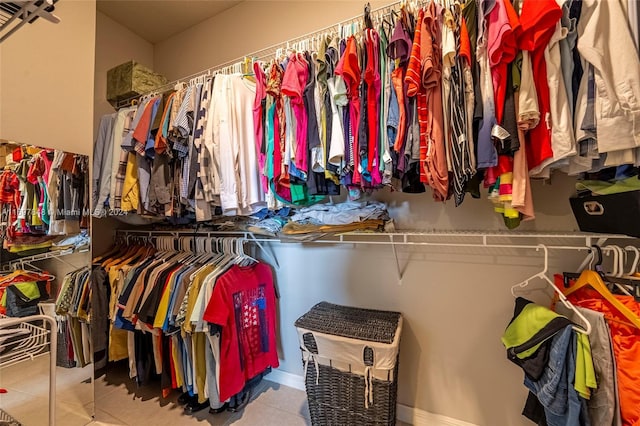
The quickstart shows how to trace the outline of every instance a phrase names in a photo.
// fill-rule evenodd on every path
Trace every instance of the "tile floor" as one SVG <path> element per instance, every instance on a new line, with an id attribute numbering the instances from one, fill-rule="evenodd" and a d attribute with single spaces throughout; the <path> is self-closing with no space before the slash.
<path id="1" fill-rule="evenodd" d="M 49 364 L 49 355 L 43 355 L 32 360 L 24 361 L 12 366 L 0 369 L 0 388 L 6 389 L 7 393 L 0 393 L 0 408 L 25 426 L 48 426 Z M 89 365 L 84 368 L 76 368 L 70 369 L 58 367 L 56 382 L 56 424 L 67 426 L 83 426 L 92 421 L 93 401 L 93 387 L 91 381 L 93 374 L 93 365 Z"/>
<path id="2" fill-rule="evenodd" d="M 96 410 L 94 424 L 108 426 L 125 426 L 152 425 L 156 426 L 183 425 L 263 425 L 296 426 L 310 425 L 309 415 L 305 392 L 264 380 L 253 390 L 252 399 L 242 412 L 235 413 L 227 412 L 213 415 L 204 410 L 193 415 L 183 414 L 183 408 L 176 401 L 180 393 L 174 392 L 166 399 L 159 397 L 159 382 L 154 382 L 149 385 L 138 388 L 128 376 L 126 368 L 111 368 L 95 381 Z"/>
<path id="3" fill-rule="evenodd" d="M 84 369 L 59 369 L 57 388 L 57 426 L 101 425 L 106 426 L 137 426 L 144 425 L 165 426 L 199 425 L 302 426 L 311 425 L 305 392 L 265 380 L 254 389 L 251 401 L 242 412 L 235 413 L 229 412 L 213 415 L 204 410 L 194 415 L 183 414 L 183 408 L 176 401 L 180 393 L 174 392 L 167 398 L 159 398 L 159 381 L 139 388 L 128 376 L 126 365 L 116 363 L 95 379 L 93 393 L 90 384 L 84 379 L 91 373 L 90 366 Z M 48 357 L 44 356 L 32 361 L 26 361 L 18 365 L 0 370 L 0 387 L 8 390 L 7 394 L 0 394 L 0 407 L 26 426 L 47 426 L 48 382 Z M 398 421 L 398 426 L 405 425 Z"/>

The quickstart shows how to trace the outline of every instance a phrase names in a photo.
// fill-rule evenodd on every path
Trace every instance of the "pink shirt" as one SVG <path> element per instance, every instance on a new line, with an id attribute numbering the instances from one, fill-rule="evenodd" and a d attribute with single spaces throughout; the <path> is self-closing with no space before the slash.
<path id="1" fill-rule="evenodd" d="M 262 117 L 264 112 L 265 114 L 263 103 L 266 97 L 266 76 L 259 63 L 255 62 L 254 65 L 254 72 L 256 79 L 256 93 L 253 110 L 255 139 L 256 149 L 260 170 L 261 181 L 264 192 L 268 192 L 268 180 L 264 172 L 266 158 L 266 154 L 262 152 L 262 143 L 264 136 L 263 122 Z"/>
<path id="2" fill-rule="evenodd" d="M 487 45 L 494 91 L 494 95 L 497 123 L 502 124 L 505 97 L 506 96 L 507 74 L 507 65 L 514 60 L 518 50 L 516 37 L 520 30 L 520 26 L 517 15 L 511 4 L 508 0 L 497 0 L 495 6 L 488 15 L 488 36 Z"/>
<path id="3" fill-rule="evenodd" d="M 361 71 L 358 60 L 356 41 L 355 37 L 351 36 L 348 40 L 344 54 L 340 59 L 335 70 L 335 74 L 343 77 L 347 86 L 350 110 L 349 109 L 351 132 L 353 139 L 354 166 L 352 183 L 356 185 L 361 183 L 361 174 L 359 170 L 358 164 L 360 164 L 358 138 L 360 115 L 361 110 L 359 92 L 358 93 L 361 77 Z"/>
<path id="4" fill-rule="evenodd" d="M 307 140 L 307 113 L 304 107 L 303 93 L 308 77 L 308 70 L 306 60 L 298 54 L 292 54 L 284 74 L 282 85 L 282 94 L 290 97 L 292 107 L 296 120 L 296 140 L 295 165 L 298 170 L 307 173 L 308 169 Z"/>

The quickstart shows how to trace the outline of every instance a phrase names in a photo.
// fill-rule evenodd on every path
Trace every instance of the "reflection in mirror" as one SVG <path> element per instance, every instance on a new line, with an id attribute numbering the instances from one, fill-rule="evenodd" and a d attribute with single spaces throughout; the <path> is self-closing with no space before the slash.
<path id="1" fill-rule="evenodd" d="M 0 234 L 3 240 L 0 255 L 0 425 L 84 425 L 91 422 L 94 408 L 93 371 L 94 350 L 91 337 L 91 285 L 89 222 L 89 173 L 87 156 L 0 140 Z M 50 379 L 55 382 L 54 399 L 50 390 Z M 55 358 L 55 369 L 50 367 L 51 356 Z M 52 339 L 53 328 L 57 328 L 56 339 Z M 53 401 L 53 410 L 49 410 L 49 401 Z"/>

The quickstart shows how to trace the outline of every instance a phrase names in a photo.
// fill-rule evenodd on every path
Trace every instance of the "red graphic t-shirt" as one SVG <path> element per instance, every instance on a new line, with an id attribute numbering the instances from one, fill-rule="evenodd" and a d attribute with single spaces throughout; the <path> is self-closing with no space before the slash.
<path id="1" fill-rule="evenodd" d="M 277 368 L 279 364 L 276 348 L 276 299 L 271 268 L 265 264 L 259 263 L 249 267 L 235 265 L 217 279 L 212 296 L 207 306 L 203 317 L 205 321 L 222 326 L 220 344 L 220 374 L 219 381 L 220 400 L 224 401 L 242 390 L 246 381 L 260 374 L 268 367 Z"/>

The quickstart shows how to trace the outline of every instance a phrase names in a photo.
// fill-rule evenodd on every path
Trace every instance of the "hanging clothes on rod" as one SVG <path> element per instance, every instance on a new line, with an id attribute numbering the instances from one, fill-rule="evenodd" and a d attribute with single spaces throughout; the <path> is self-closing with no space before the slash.
<path id="1" fill-rule="evenodd" d="M 637 92 L 640 61 L 636 53 L 622 61 L 594 55 L 588 46 L 598 45 L 605 53 L 618 49 L 637 53 L 631 28 L 637 21 L 637 7 L 626 12 L 619 3 L 602 0 L 575 2 L 499 0 L 488 4 L 474 0 L 409 4 L 401 2 L 377 11 L 366 10 L 366 25 L 360 17 L 243 58 L 234 63 L 214 68 L 140 99 L 140 103 L 103 118 L 104 131 L 99 132 L 94 158 L 99 170 L 96 216 L 115 209 L 181 222 L 210 220 L 213 215 L 251 215 L 264 208 L 276 210 L 284 205 L 306 206 L 345 192 L 351 200 L 386 187 L 409 193 L 431 192 L 435 201 L 462 204 L 467 193 L 479 199 L 482 184 L 509 230 L 535 217 L 530 178 L 548 178 L 553 170 L 575 175 L 628 164 L 637 172 L 638 105 L 626 99 L 640 99 L 640 92 L 630 97 L 615 87 L 628 87 Z M 614 47 L 595 28 L 610 28 L 619 44 Z M 596 109 L 607 116 L 596 123 Z"/>
<path id="2" fill-rule="evenodd" d="M 640 334 L 640 304 L 634 296 L 620 293 L 619 288 L 614 285 L 607 286 L 607 281 L 622 283 L 632 286 L 632 293 L 637 294 L 638 282 L 605 274 L 602 270 L 602 250 L 598 248 L 593 253 L 597 253 L 596 270 L 585 270 L 578 274 L 567 273 L 555 275 L 556 283 L 564 285 L 564 293 L 571 302 L 596 319 L 603 341 L 606 337 L 610 345 L 599 352 L 604 354 L 602 358 L 595 358 L 596 366 L 600 366 L 605 381 L 605 389 L 613 390 L 618 397 L 611 405 L 611 393 L 601 392 L 601 399 L 589 405 L 593 416 L 597 418 L 619 418 L 622 425 L 632 425 L 640 419 L 636 409 L 639 400 L 634 390 L 639 383 L 633 372 L 636 357 L 635 344 Z M 605 406 L 602 401 L 609 401 Z"/>
<path id="3" fill-rule="evenodd" d="M 591 322 L 564 295 L 558 286 L 546 275 L 548 270 L 548 249 L 542 244 L 540 248 L 544 251 L 544 267 L 542 271 L 512 287 L 511 292 L 515 296 L 515 289 L 528 287 L 530 280 L 537 278 L 543 279 L 560 299 L 565 307 L 577 320 L 581 327 L 577 327 L 569 318 L 521 297 L 516 297 L 514 314 L 502 337 L 503 344 L 507 349 L 507 358 L 523 369 L 525 376 L 524 384 L 530 391 L 522 414 L 537 424 L 549 424 L 577 425 L 589 424 L 587 406 L 579 401 L 590 399 L 592 391 L 597 389 L 596 376 L 588 335 L 593 331 Z"/>
<path id="4" fill-rule="evenodd" d="M 85 231 L 82 238 L 71 238 L 88 227 L 88 157 L 84 156 L 30 146 L 10 144 L 3 148 L 11 147 L 9 155 L 4 159 L 4 167 L 0 174 L 0 208 L 6 220 L 0 228 L 3 238 L 2 254 L 0 258 L 1 263 L 24 256 L 83 245 L 89 241 Z"/>
<path id="5" fill-rule="evenodd" d="M 632 374 L 637 354 L 634 350 L 640 328 L 640 303 L 636 297 L 640 281 L 633 277 L 637 263 L 635 258 L 624 259 L 622 247 L 610 245 L 603 248 L 595 246 L 580 268 L 594 268 L 581 271 L 556 274 L 553 281 L 545 279 L 555 292 L 553 307 L 558 299 L 564 303 L 557 305 L 556 312 L 520 297 L 516 301 L 515 313 L 502 338 L 509 359 L 525 371 L 525 386 L 531 391 L 522 414 L 537 424 L 566 424 L 570 425 L 603 424 L 631 425 L 637 423 L 637 378 Z M 605 272 L 603 265 L 603 250 L 612 255 L 612 272 Z M 589 338 L 572 324 L 584 324 L 588 325 Z M 626 260 L 631 266 L 628 276 L 622 277 Z M 512 293 L 517 289 L 526 286 L 531 278 L 512 288 Z M 626 246 L 630 253 L 636 253 L 634 246 Z"/>
<path id="6" fill-rule="evenodd" d="M 92 300 L 92 287 L 90 277 L 90 271 L 88 267 L 83 267 L 65 275 L 55 303 L 55 312 L 59 318 L 59 332 L 63 338 L 59 343 L 58 354 L 59 354 L 58 365 L 66 367 L 77 367 L 82 368 L 92 362 L 91 343 L 92 339 L 91 330 L 91 323 L 94 316 Z"/>
<path id="7" fill-rule="evenodd" d="M 167 397 L 173 388 L 183 391 L 179 401 L 186 404 L 185 412 L 192 413 L 208 407 L 212 413 L 239 408 L 248 402 L 252 385 L 271 369 L 278 366 L 275 337 L 276 327 L 276 295 L 270 266 L 256 260 L 244 252 L 244 245 L 251 240 L 240 238 L 211 238 L 194 235 L 175 238 L 158 236 L 136 240 L 129 237 L 117 245 L 119 249 L 94 260 L 93 274 L 108 306 L 109 331 L 102 331 L 108 338 L 108 359 L 112 361 L 129 358 L 130 378 L 135 378 L 139 385 L 159 376 L 163 396 Z"/>

